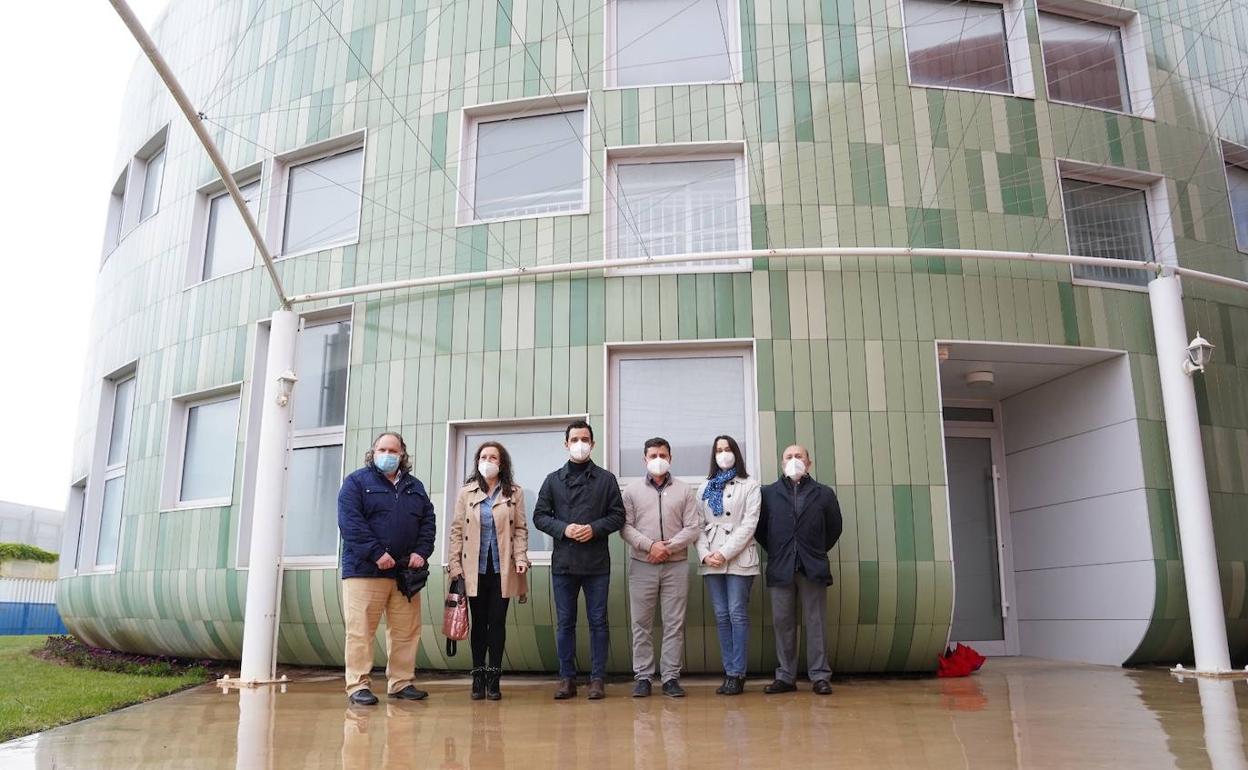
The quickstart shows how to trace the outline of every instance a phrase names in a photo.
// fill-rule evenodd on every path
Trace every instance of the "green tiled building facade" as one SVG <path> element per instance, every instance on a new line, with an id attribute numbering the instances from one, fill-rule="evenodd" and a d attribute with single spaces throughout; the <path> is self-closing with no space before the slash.
<path id="1" fill-rule="evenodd" d="M 1143 226 L 1160 260 L 1244 280 L 1248 256 L 1237 248 L 1232 188 L 1248 133 L 1248 5 L 1174 0 L 994 6 L 1008 37 L 1008 82 L 979 90 L 918 85 L 918 48 L 930 4 L 893 0 L 698 0 L 659 6 L 663 25 L 709 10 L 722 22 L 725 78 L 683 74 L 713 56 L 670 49 L 657 63 L 626 64 L 652 55 L 627 0 L 389 0 L 385 2 L 176 0 L 152 32 L 244 187 L 278 260 L 277 269 L 290 295 L 394 280 L 637 255 L 731 249 L 896 246 L 898 257 L 786 257 L 458 281 L 296 305 L 310 326 L 329 319 L 346 335 L 344 416 L 292 426 L 292 450 L 341 475 L 354 469 L 377 431 L 401 430 L 446 528 L 447 486 L 459 473 L 456 447 L 494 424 L 518 431 L 547 417 L 588 416 L 600 434 L 594 460 L 626 476 L 611 449 L 633 411 L 615 361 L 630 352 L 734 351 L 745 368 L 747 454 L 765 482 L 777 478 L 779 453 L 791 442 L 809 446 L 818 479 L 835 487 L 846 514 L 828 595 L 830 658 L 835 671 L 932 670 L 952 631 L 957 571 L 943 410 L 955 401 L 944 355 L 999 362 L 999 387 L 1037 351 L 1044 366 L 1120 365 L 1135 476 L 1114 494 L 1114 510 L 1139 519 L 1133 563 L 1149 581 L 1144 614 L 1071 616 L 1041 606 L 1020 550 L 1013 555 L 1022 653 L 1045 654 L 1036 622 L 1061 637 L 1063 621 L 1127 623 L 1120 662 L 1174 662 L 1192 655 L 1158 373 L 1147 294 L 1111 275 L 1083 275 L 1062 264 L 905 256 L 905 246 L 1082 254 L 1076 183 L 1140 192 L 1148 216 L 1133 226 L 1123 206 L 1080 210 L 1108 215 L 1104 238 L 1119 244 L 1123 228 Z M 279 305 L 258 256 L 217 276 L 204 257 L 225 242 L 218 176 L 150 65 L 140 60 L 129 83 L 75 445 L 71 516 L 58 603 L 67 627 L 90 643 L 133 651 L 238 659 L 241 648 L 255 432 L 269 316 Z M 1232 658 L 1243 663 L 1248 647 L 1248 293 L 1186 280 L 1186 321 L 1217 345 L 1216 359 L 1196 384 Z M 585 180 L 571 206 L 482 217 L 494 180 L 523 184 L 526 174 L 487 176 L 486 127 L 537 115 L 575 116 L 554 129 L 578 131 Z M 283 575 L 279 651 L 281 662 L 341 666 L 344 637 L 339 573 L 331 560 L 291 556 Z M 663 249 L 654 218 L 636 224 L 674 195 L 626 187 L 628 168 L 703 158 L 734 164 L 735 205 L 716 204 L 732 225 L 688 219 L 721 239 L 667 234 L 685 245 Z M 1043 19 L 1057 11 L 1093 30 L 1119 29 L 1124 106 L 1111 110 L 1053 100 L 1060 48 L 1045 49 Z M 556 670 L 549 569 L 537 561 L 527 604 L 512 604 L 507 652 L 510 669 Z M 688 670 L 720 668 L 710 597 L 692 576 L 686 644 Z M 468 651 L 446 658 L 440 632 L 443 580 L 438 569 L 425 594 L 420 666 L 468 669 Z M 613 540 L 611 670 L 630 670 L 625 549 Z M 753 588 L 750 670 L 774 666 L 770 606 L 760 580 Z M 995 398 L 1012 490 L 1025 496 L 1025 447 L 1010 447 L 1012 397 Z M 214 405 L 238 420 L 211 454 L 193 454 Z M 297 482 L 287 496 L 312 506 L 286 525 L 325 530 L 324 501 Z M 359 224 L 304 216 L 307 189 L 329 208 L 354 200 Z M 345 177 L 317 171 L 298 188 L 295 170 L 322 157 L 359 158 Z M 1026 510 L 1008 508 L 1017 542 L 1033 537 Z M 1069 57 L 1094 75 L 1105 62 L 1077 53 Z M 1115 563 L 1092 553 L 1058 567 Z M 302 370 L 293 399 L 311 397 Z M 311 247 L 290 248 L 297 225 Z M 677 388 L 704 387 L 695 375 Z"/>

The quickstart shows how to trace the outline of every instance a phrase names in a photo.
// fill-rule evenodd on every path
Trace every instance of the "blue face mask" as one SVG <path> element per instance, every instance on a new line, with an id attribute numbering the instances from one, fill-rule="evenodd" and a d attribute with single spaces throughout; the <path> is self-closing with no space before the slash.
<path id="1" fill-rule="evenodd" d="M 377 469 L 383 473 L 388 474 L 393 472 L 398 468 L 400 459 L 398 455 L 375 453 L 373 459 L 373 463 Z"/>

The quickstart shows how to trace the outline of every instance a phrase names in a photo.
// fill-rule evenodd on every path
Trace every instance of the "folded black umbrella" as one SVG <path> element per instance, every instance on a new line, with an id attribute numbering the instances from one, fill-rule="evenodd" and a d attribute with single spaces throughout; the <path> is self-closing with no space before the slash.
<path id="1" fill-rule="evenodd" d="M 426 565 L 416 569 L 404 567 L 398 570 L 396 574 L 397 589 L 409 600 L 425 587 L 429 576 L 429 570 Z"/>

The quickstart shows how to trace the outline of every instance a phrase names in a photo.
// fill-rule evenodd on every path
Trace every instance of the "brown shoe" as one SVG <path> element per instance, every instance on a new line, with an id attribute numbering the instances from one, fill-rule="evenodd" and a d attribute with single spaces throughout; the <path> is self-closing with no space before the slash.
<path id="1" fill-rule="evenodd" d="M 555 692 L 554 697 L 557 700 L 570 699 L 576 697 L 577 691 L 576 682 L 574 678 L 564 678 L 559 680 L 559 685 Z M 591 685 L 591 694 L 592 692 L 592 683 Z"/>
<path id="2" fill-rule="evenodd" d="M 591 679 L 589 684 L 588 695 L 588 700 L 594 700 L 603 699 L 605 696 L 605 690 L 604 681 L 601 679 Z"/>

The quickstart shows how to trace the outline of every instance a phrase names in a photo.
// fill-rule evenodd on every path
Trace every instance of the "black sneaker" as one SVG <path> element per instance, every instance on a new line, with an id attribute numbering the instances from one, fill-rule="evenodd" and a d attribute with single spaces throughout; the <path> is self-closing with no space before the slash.
<path id="1" fill-rule="evenodd" d="M 419 690 L 413 685 L 409 685 L 397 692 L 390 693 L 389 697 L 393 699 L 407 700 L 412 701 L 417 701 L 425 699 L 428 695 L 427 691 Z"/>
<path id="2" fill-rule="evenodd" d="M 639 698 L 649 697 L 652 692 L 652 685 L 649 679 L 641 679 L 636 681 L 635 685 L 632 691 L 632 697 Z"/>
<path id="3" fill-rule="evenodd" d="M 379 700 L 369 689 L 365 688 L 351 693 L 348 698 L 350 704 L 354 705 L 371 706 L 378 704 Z"/>
<path id="4" fill-rule="evenodd" d="M 672 679 L 663 683 L 662 687 L 662 691 L 665 696 L 676 698 L 684 697 L 687 694 L 676 679 Z"/>
<path id="5" fill-rule="evenodd" d="M 778 678 L 770 684 L 764 687 L 764 694 L 780 694 L 794 692 L 797 690 L 795 683 L 786 681 Z"/>

